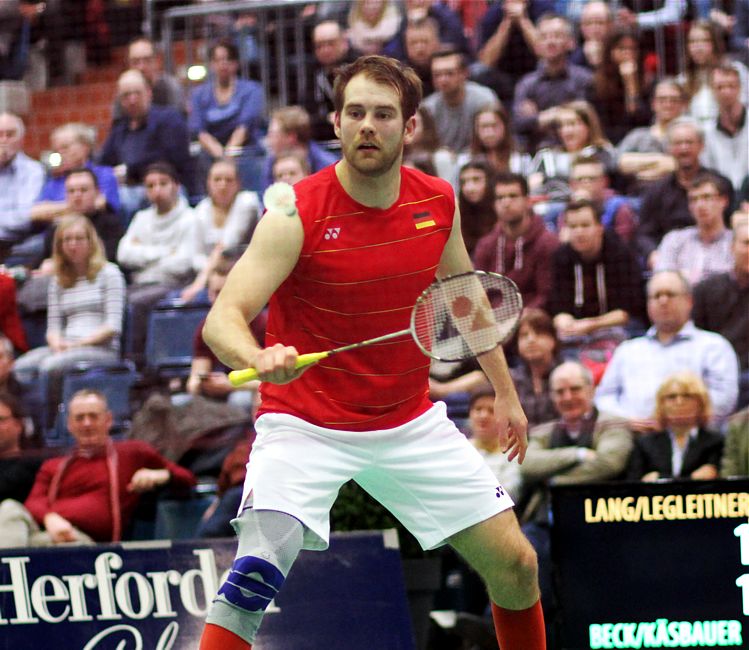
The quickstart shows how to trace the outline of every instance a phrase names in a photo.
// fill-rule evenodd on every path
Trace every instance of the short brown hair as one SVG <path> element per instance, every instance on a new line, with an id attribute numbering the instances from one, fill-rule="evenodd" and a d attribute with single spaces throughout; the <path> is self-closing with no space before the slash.
<path id="1" fill-rule="evenodd" d="M 422 98 L 422 82 L 412 68 L 393 58 L 379 55 L 361 56 L 353 62 L 341 68 L 336 77 L 334 85 L 334 105 L 336 113 L 341 113 L 343 108 L 345 89 L 351 79 L 360 74 L 364 74 L 368 78 L 376 83 L 389 86 L 395 90 L 400 99 L 401 110 L 404 122 L 413 116 Z"/>
<path id="2" fill-rule="evenodd" d="M 600 224 L 601 222 L 601 215 L 597 206 L 592 200 L 586 197 L 578 197 L 576 198 L 572 198 L 566 205 L 564 211 L 565 215 L 570 212 L 574 212 L 588 208 L 589 208 L 594 216 L 595 221 Z"/>
<path id="3" fill-rule="evenodd" d="M 311 138 L 311 122 L 309 114 L 302 106 L 295 105 L 278 108 L 271 113 L 270 119 L 277 121 L 281 128 L 286 133 L 295 133 L 297 140 L 301 144 L 307 144 Z"/>
<path id="4" fill-rule="evenodd" d="M 556 329 L 554 326 L 552 318 L 545 310 L 538 308 L 528 308 L 524 309 L 518 325 L 518 334 L 523 327 L 527 327 L 537 334 L 550 336 L 554 341 L 554 345 L 553 352 L 556 356 L 559 346 L 559 342 Z"/>

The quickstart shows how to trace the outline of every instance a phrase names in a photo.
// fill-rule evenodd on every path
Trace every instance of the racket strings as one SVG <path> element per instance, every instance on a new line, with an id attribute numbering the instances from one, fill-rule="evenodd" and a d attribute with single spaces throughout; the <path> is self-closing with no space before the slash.
<path id="1" fill-rule="evenodd" d="M 448 361 L 462 360 L 490 351 L 512 334 L 517 324 L 522 306 L 520 295 L 512 282 L 502 277 L 480 274 L 466 274 L 452 277 L 434 285 L 421 299 L 414 312 L 413 326 L 414 336 L 420 346 L 431 356 Z"/>

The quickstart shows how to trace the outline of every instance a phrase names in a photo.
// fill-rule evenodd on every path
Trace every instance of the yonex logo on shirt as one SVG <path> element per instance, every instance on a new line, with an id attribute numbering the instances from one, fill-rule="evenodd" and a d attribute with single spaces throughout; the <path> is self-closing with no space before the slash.
<path id="1" fill-rule="evenodd" d="M 340 233 L 341 227 L 335 227 L 333 228 L 327 228 L 324 236 L 325 240 L 338 239 Z"/>

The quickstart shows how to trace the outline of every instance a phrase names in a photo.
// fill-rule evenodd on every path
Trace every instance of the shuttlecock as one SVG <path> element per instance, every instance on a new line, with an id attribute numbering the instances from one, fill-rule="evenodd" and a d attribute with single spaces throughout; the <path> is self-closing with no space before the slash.
<path id="1" fill-rule="evenodd" d="M 293 188 L 290 184 L 283 182 L 276 182 L 267 188 L 263 196 L 263 202 L 268 211 L 280 212 L 290 217 L 298 215 L 298 211 L 296 205 L 296 196 Z"/>

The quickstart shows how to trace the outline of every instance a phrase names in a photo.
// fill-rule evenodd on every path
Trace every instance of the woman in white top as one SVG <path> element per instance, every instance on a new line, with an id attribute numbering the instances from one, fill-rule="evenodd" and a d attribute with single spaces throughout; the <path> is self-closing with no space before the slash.
<path id="1" fill-rule="evenodd" d="M 236 165 L 232 160 L 220 159 L 212 164 L 208 172 L 207 183 L 208 196 L 199 203 L 194 210 L 195 218 L 195 251 L 193 268 L 197 275 L 194 281 L 182 290 L 179 298 L 188 303 L 206 286 L 208 278 L 224 250 L 231 249 L 248 242 L 258 221 L 259 201 L 256 193 L 241 189 Z"/>
<path id="2" fill-rule="evenodd" d="M 61 382 L 64 371 L 70 369 L 83 362 L 98 365 L 111 365 L 120 359 L 120 335 L 122 328 L 125 293 L 124 277 L 117 265 L 107 261 L 102 243 L 90 221 L 84 216 L 74 215 L 64 218 L 58 225 L 54 235 L 52 256 L 54 272 L 48 291 L 47 346 L 33 349 L 16 360 L 14 373 L 19 380 L 27 386 L 37 382 L 48 383 L 47 398 L 51 416 L 55 411 L 61 396 Z"/>
<path id="3" fill-rule="evenodd" d="M 572 161 L 579 155 L 595 155 L 604 165 L 609 175 L 615 171 L 615 151 L 603 133 L 598 115 L 594 107 L 585 100 L 575 100 L 556 107 L 551 113 L 553 121 L 547 125 L 554 130 L 559 144 L 553 147 L 540 149 L 533 158 L 528 180 L 532 195 L 546 195 L 551 200 L 566 200 L 569 194 L 568 180 Z"/>
<path id="4" fill-rule="evenodd" d="M 395 36 L 399 28 L 402 16 L 398 4 L 392 0 L 353 0 L 348 16 L 348 37 L 353 48 L 365 55 L 379 54 L 385 44 Z"/>

